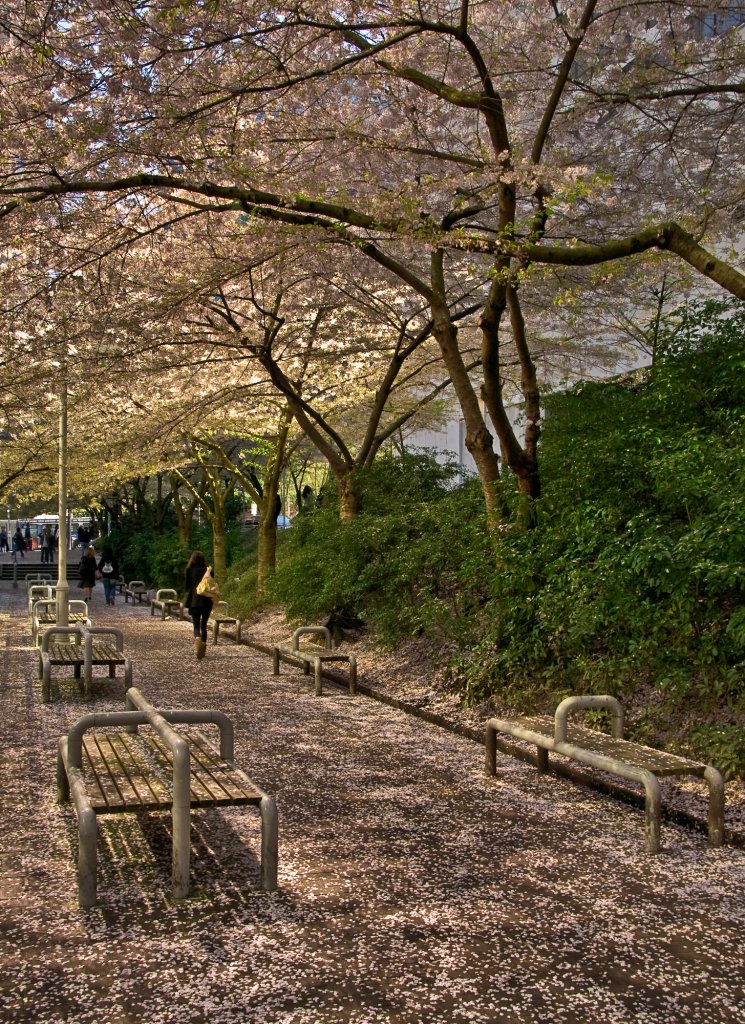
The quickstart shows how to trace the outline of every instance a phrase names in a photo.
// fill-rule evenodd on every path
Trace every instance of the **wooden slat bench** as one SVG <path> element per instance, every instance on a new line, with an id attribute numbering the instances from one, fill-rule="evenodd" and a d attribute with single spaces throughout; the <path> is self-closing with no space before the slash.
<path id="1" fill-rule="evenodd" d="M 180 619 L 184 619 L 184 607 L 177 594 L 175 589 L 162 588 L 157 590 L 155 596 L 150 602 L 151 616 L 154 616 L 156 610 L 160 611 L 163 622 L 167 615 Z"/>
<path id="2" fill-rule="evenodd" d="M 42 599 L 35 600 L 33 608 L 32 633 L 32 641 L 35 645 L 40 643 L 43 634 L 48 628 L 57 624 L 57 615 L 56 598 Z M 68 624 L 91 625 L 87 603 L 83 600 L 73 599 L 68 602 Z"/>
<path id="3" fill-rule="evenodd" d="M 659 853 L 660 844 L 661 792 L 658 778 L 688 775 L 705 779 L 709 788 L 708 830 L 710 845 L 717 847 L 723 843 L 724 786 L 722 776 L 716 768 L 623 739 L 623 709 L 615 698 L 605 695 L 581 695 L 567 698 L 559 704 L 553 718 L 546 716 L 522 717 L 508 720 L 493 718 L 486 722 L 486 772 L 493 776 L 496 771 L 496 737 L 500 732 L 537 746 L 539 771 L 547 771 L 550 751 L 642 785 L 645 791 L 645 846 L 648 853 Z M 578 725 L 568 723 L 569 713 L 577 709 L 602 709 L 612 711 L 612 736 Z"/>
<path id="4" fill-rule="evenodd" d="M 131 597 L 133 603 L 136 601 L 141 604 L 148 599 L 148 590 L 144 581 L 138 580 L 133 580 L 126 584 L 123 590 L 126 604 Z"/>
<path id="5" fill-rule="evenodd" d="M 291 645 L 277 645 L 273 647 L 273 675 L 279 675 L 281 658 L 292 661 L 300 661 L 305 675 L 309 674 L 311 666 L 314 670 L 315 696 L 322 696 L 322 671 L 324 663 L 333 662 L 346 662 L 349 666 L 349 692 L 354 695 L 357 691 L 357 669 L 355 656 L 351 654 L 342 654 L 334 650 L 330 631 L 327 627 L 317 626 L 299 627 L 293 634 Z M 306 636 L 314 635 L 322 637 L 324 641 L 324 647 L 313 646 L 300 648 L 300 638 Z"/>
<path id="6" fill-rule="evenodd" d="M 241 640 L 241 623 L 240 618 L 230 615 L 227 601 L 218 601 L 214 608 L 208 623 L 211 627 L 212 631 L 214 644 L 217 644 L 219 632 L 221 626 L 235 626 L 236 638 L 236 642 L 240 644 Z"/>
<path id="7" fill-rule="evenodd" d="M 136 688 L 127 690 L 126 711 L 85 716 L 58 742 L 57 791 L 58 802 L 73 801 L 78 820 L 79 842 L 78 865 L 79 903 L 82 908 L 97 904 L 97 815 L 144 811 L 171 811 L 173 824 L 172 877 L 174 899 L 188 896 L 190 880 L 190 809 L 218 806 L 245 805 L 259 807 L 262 824 L 260 877 L 262 889 L 273 892 L 277 886 L 277 815 L 274 800 L 250 780 L 233 762 L 233 724 L 221 711 L 185 710 L 157 711 Z M 201 731 L 177 731 L 173 725 L 216 724 L 221 732 L 219 750 Z M 149 726 L 152 731 L 139 732 L 139 726 Z M 92 732 L 104 727 L 108 732 Z"/>
<path id="8" fill-rule="evenodd" d="M 83 692 L 87 698 L 92 694 L 93 666 L 107 666 L 111 680 L 116 677 L 116 667 L 123 666 L 125 689 L 132 685 L 132 666 L 130 660 L 124 656 L 124 641 L 122 631 L 111 627 L 84 627 L 78 625 L 67 627 L 52 626 L 44 632 L 39 658 L 39 675 L 42 681 L 42 700 L 47 703 L 51 700 L 51 675 L 53 666 L 60 666 L 73 671 L 74 678 L 81 680 Z"/>

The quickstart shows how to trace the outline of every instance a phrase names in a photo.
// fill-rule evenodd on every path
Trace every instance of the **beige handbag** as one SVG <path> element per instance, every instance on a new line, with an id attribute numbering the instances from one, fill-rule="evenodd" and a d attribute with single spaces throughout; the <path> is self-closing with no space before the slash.
<path id="1" fill-rule="evenodd" d="M 210 598 L 213 602 L 217 602 L 220 598 L 220 594 L 217 582 L 212 573 L 211 566 L 207 565 L 205 574 L 196 587 L 196 593 L 201 596 Z"/>

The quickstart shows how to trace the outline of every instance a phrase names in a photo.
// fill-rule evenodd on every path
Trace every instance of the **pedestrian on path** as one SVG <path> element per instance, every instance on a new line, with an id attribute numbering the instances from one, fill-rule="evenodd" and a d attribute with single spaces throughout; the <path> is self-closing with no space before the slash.
<path id="1" fill-rule="evenodd" d="M 20 552 L 21 557 L 25 559 L 26 544 L 20 525 L 18 525 L 13 536 L 13 555 L 15 556 Z"/>
<path id="2" fill-rule="evenodd" d="M 94 547 L 89 546 L 85 551 L 80 563 L 79 573 L 80 579 L 80 585 L 84 590 L 86 601 L 90 601 L 92 594 L 92 590 L 96 583 L 97 566 Z"/>
<path id="3" fill-rule="evenodd" d="M 7 553 L 9 549 L 8 542 L 8 536 L 5 528 L 0 529 L 0 554 Z"/>
<path id="4" fill-rule="evenodd" d="M 45 525 L 42 530 L 40 537 L 41 559 L 42 565 L 51 562 L 51 530 L 49 525 Z"/>
<path id="5" fill-rule="evenodd" d="M 203 578 L 208 568 L 204 554 L 199 550 L 195 550 L 192 554 L 186 568 L 185 588 L 186 592 L 186 604 L 193 622 L 194 645 L 197 659 L 201 660 L 205 656 L 207 648 L 207 624 L 213 605 L 211 598 L 198 594 L 196 588 Z"/>
<path id="6" fill-rule="evenodd" d="M 119 569 L 117 560 L 110 546 L 106 545 L 104 548 L 100 559 L 97 568 L 103 583 L 106 602 L 107 605 L 115 605 L 116 583 L 119 577 Z"/>

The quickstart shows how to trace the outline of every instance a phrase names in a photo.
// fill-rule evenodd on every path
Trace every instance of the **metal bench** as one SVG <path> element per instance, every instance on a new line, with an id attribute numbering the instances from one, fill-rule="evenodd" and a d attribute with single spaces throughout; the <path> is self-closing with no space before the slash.
<path id="1" fill-rule="evenodd" d="M 717 768 L 623 739 L 623 710 L 618 700 L 608 695 L 568 697 L 559 704 L 553 718 L 546 716 L 524 717 L 508 720 L 493 718 L 486 722 L 486 772 L 493 776 L 496 772 L 497 733 L 504 733 L 537 746 L 538 770 L 544 772 L 548 770 L 550 751 L 642 785 L 645 791 L 645 845 L 647 853 L 658 853 L 660 848 L 661 791 L 658 778 L 689 775 L 703 778 L 709 786 L 708 832 L 710 844 L 715 847 L 721 846 L 723 841 L 724 785 L 722 777 Z M 568 723 L 569 713 L 577 709 L 606 709 L 612 712 L 612 734 L 608 735 L 582 726 Z"/>
<path id="2" fill-rule="evenodd" d="M 212 614 L 208 622 L 212 630 L 214 644 L 217 644 L 220 627 L 230 625 L 235 626 L 237 644 L 241 642 L 241 622 L 239 618 L 229 614 L 229 607 L 227 601 L 218 601 L 214 607 Z"/>
<path id="3" fill-rule="evenodd" d="M 51 582 L 44 583 L 35 581 L 27 586 L 28 609 L 29 617 L 33 623 L 36 602 L 40 600 L 55 600 L 56 588 Z"/>
<path id="4" fill-rule="evenodd" d="M 154 616 L 156 610 L 160 611 L 163 622 L 167 615 L 180 619 L 184 619 L 184 607 L 177 594 L 176 590 L 172 589 L 163 588 L 157 590 L 155 596 L 150 602 L 151 616 Z"/>
<path id="5" fill-rule="evenodd" d="M 292 661 L 300 661 L 305 675 L 309 674 L 311 666 L 314 670 L 315 692 L 316 697 L 322 695 L 322 671 L 324 663 L 333 662 L 347 662 L 349 666 L 349 692 L 354 695 L 357 691 L 357 669 L 355 656 L 351 654 L 342 654 L 334 650 L 330 631 L 327 627 L 317 626 L 299 627 L 293 634 L 291 645 L 277 645 L 273 647 L 273 675 L 279 675 L 281 658 Z M 324 641 L 324 647 L 313 646 L 301 648 L 300 643 L 301 636 L 321 636 Z"/>
<path id="6" fill-rule="evenodd" d="M 52 626 L 44 632 L 39 658 L 39 676 L 42 681 L 42 700 L 47 704 L 51 699 L 51 673 L 54 666 L 72 669 L 75 679 L 81 680 L 81 688 L 87 698 L 92 694 L 93 666 L 107 666 L 110 680 L 116 678 L 116 667 L 123 666 L 125 689 L 132 685 L 132 663 L 124 654 L 124 638 L 121 630 L 111 627 L 85 627 L 79 625 L 64 627 Z"/>
<path id="7" fill-rule="evenodd" d="M 141 603 L 148 598 L 148 590 L 144 581 L 138 580 L 132 580 L 124 587 L 123 591 L 125 599 L 125 603 L 128 603 L 131 597 L 133 605 L 136 602 Z"/>
<path id="8" fill-rule="evenodd" d="M 31 573 L 26 576 L 24 580 L 26 587 L 28 593 L 32 587 L 42 584 L 51 585 L 55 582 L 55 579 L 51 573 Z"/>
<path id="9" fill-rule="evenodd" d="M 33 609 L 32 630 L 32 640 L 35 646 L 39 643 L 44 632 L 51 626 L 57 626 L 57 612 L 56 599 L 48 598 L 35 600 Z M 75 599 L 68 601 L 68 624 L 74 624 L 91 625 L 87 604 L 84 600 Z"/>
<path id="10" fill-rule="evenodd" d="M 258 806 L 262 823 L 260 881 L 262 889 L 273 892 L 277 886 L 277 815 L 274 799 L 261 790 L 234 763 L 232 720 L 218 710 L 156 710 L 135 687 L 127 690 L 126 711 L 84 716 L 59 740 L 57 768 L 57 799 L 61 804 L 72 799 L 77 817 L 79 838 L 78 865 L 79 906 L 90 907 L 97 903 L 97 814 L 169 810 L 172 816 L 172 883 L 175 900 L 188 896 L 190 883 L 190 809 L 234 805 Z M 217 724 L 220 732 L 219 750 L 199 731 L 178 732 L 173 725 Z M 139 726 L 149 726 L 153 732 L 139 733 Z M 91 732 L 102 727 L 108 732 Z"/>

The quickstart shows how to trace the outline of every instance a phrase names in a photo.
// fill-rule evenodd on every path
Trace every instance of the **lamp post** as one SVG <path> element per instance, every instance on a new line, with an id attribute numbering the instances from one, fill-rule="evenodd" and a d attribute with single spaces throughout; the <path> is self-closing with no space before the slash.
<path id="1" fill-rule="evenodd" d="M 56 590 L 56 621 L 59 626 L 69 626 L 69 585 L 67 579 L 67 550 L 68 540 L 67 517 L 67 371 L 66 360 L 62 367 L 59 395 L 59 435 L 58 439 L 59 451 L 58 486 L 58 576 Z"/>

